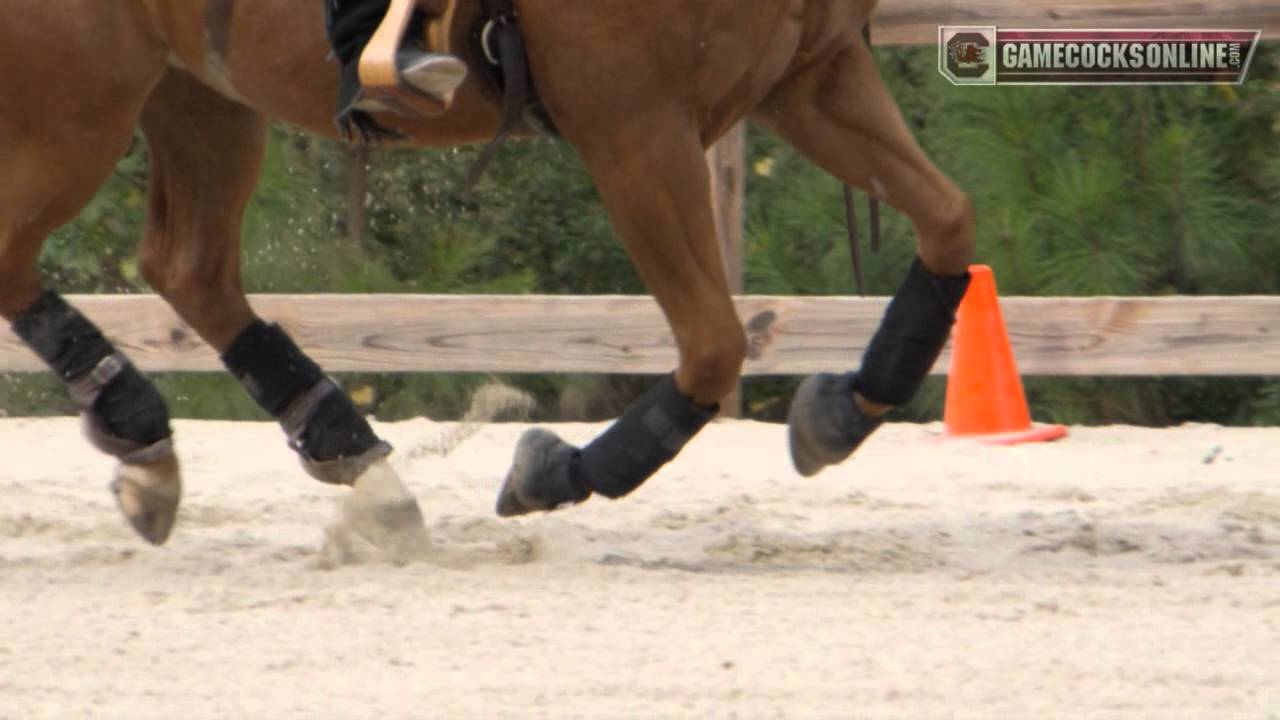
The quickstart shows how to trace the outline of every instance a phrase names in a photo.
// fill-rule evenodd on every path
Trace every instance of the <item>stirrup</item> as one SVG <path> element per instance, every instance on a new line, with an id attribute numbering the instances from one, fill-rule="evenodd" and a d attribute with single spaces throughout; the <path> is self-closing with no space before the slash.
<path id="1" fill-rule="evenodd" d="M 449 36 L 456 4 L 455 0 L 447 0 L 444 13 L 427 23 L 426 43 L 436 52 L 425 52 L 415 49 L 418 43 L 411 37 L 406 48 L 406 35 L 416 11 L 431 0 L 392 0 L 386 16 L 362 53 L 359 63 L 359 75 L 363 97 L 362 103 L 374 102 L 386 109 L 408 117 L 430 117 L 442 114 L 450 107 L 456 88 L 466 79 L 467 67 L 460 59 L 448 54 Z"/>
<path id="2" fill-rule="evenodd" d="M 467 77 L 468 70 L 464 62 L 453 56 L 437 53 L 424 53 L 406 48 L 398 54 L 397 63 L 400 80 L 410 89 L 426 95 L 428 100 L 445 99 L 442 103 L 446 110 L 452 93 Z M 366 87 L 362 87 L 352 105 L 355 109 L 367 112 L 394 112 L 409 117 L 422 117 L 423 111 L 411 108 L 406 109 L 404 103 L 388 100 L 385 92 L 375 97 Z"/>

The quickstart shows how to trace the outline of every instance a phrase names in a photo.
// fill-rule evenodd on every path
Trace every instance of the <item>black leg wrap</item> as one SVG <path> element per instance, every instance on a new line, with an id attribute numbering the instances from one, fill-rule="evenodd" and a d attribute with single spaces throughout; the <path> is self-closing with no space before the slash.
<path id="1" fill-rule="evenodd" d="M 13 329 L 65 382 L 73 398 L 81 408 L 87 437 L 99 449 L 132 464 L 153 462 L 172 454 L 171 431 L 166 403 L 156 390 L 104 336 L 96 326 L 67 303 L 56 291 L 46 290 L 29 309 L 14 321 Z"/>
<path id="2" fill-rule="evenodd" d="M 864 355 L 855 388 L 865 399 L 882 404 L 896 406 L 906 403 L 916 394 L 944 348 L 955 320 L 955 313 L 968 287 L 970 276 L 968 272 L 958 276 L 941 276 L 931 273 L 917 256 L 911 267 L 906 280 L 891 302 L 879 327 Z"/>
<path id="3" fill-rule="evenodd" d="M 100 428 L 106 436 L 142 446 L 151 446 L 171 436 L 166 404 L 154 386 L 131 364 L 120 355 L 114 355 L 98 366 L 101 370 L 118 364 L 120 371 L 102 387 L 95 398 L 91 400 L 94 382 L 81 379 L 71 383 L 72 395 L 90 410 L 87 416 L 91 422 L 100 423 Z M 102 446 L 100 433 L 91 432 L 90 437 L 100 448 L 116 455 L 121 454 L 117 448 Z"/>
<path id="4" fill-rule="evenodd" d="M 289 337 L 280 327 L 257 320 L 242 332 L 223 355 L 224 364 L 264 409 L 279 420 L 289 439 L 290 446 L 298 452 L 308 473 L 320 481 L 337 484 L 350 484 L 373 462 L 388 455 L 392 447 L 380 440 L 349 399 Z"/>
<path id="5" fill-rule="evenodd" d="M 519 441 L 511 468 L 499 492 L 496 509 L 500 516 L 511 517 L 542 511 L 548 511 L 583 502 L 595 492 L 616 499 L 631 493 L 678 452 L 714 416 L 716 411 L 699 408 L 679 392 L 673 376 L 667 376 L 637 402 L 602 435 L 581 451 L 552 433 L 539 428 L 527 430 Z"/>
<path id="6" fill-rule="evenodd" d="M 31 307 L 13 322 L 13 331 L 65 382 L 88 374 L 105 358 L 113 354 L 116 350 L 96 326 L 71 306 L 55 290 L 45 290 Z"/>
<path id="7" fill-rule="evenodd" d="M 260 406 L 274 417 L 280 417 L 292 401 L 325 379 L 325 375 L 319 366 L 306 355 L 279 326 L 256 320 L 235 339 L 222 356 L 223 364 L 241 383 Z"/>
<path id="8" fill-rule="evenodd" d="M 797 471 L 806 476 L 815 475 L 824 468 L 844 461 L 882 424 L 881 418 L 863 412 L 854 399 L 855 391 L 871 402 L 893 406 L 904 404 L 916 394 L 944 347 L 955 320 L 955 313 L 968 287 L 969 274 L 947 277 L 930 273 L 917 256 L 911 267 L 906 280 L 893 299 L 864 356 L 860 372 L 843 375 L 820 374 L 809 378 L 799 387 L 788 414 L 790 452 Z"/>
<path id="9" fill-rule="evenodd" d="M 701 409 L 679 391 L 673 375 L 668 375 L 634 404 L 604 433 L 584 448 L 570 471 L 576 483 L 610 498 L 620 498 L 632 492 L 660 468 L 676 456 L 686 443 L 714 417 L 718 409 Z"/>
<path id="10" fill-rule="evenodd" d="M 319 399 L 301 431 L 294 439 L 295 447 L 299 452 L 316 461 L 323 462 L 359 455 L 381 442 L 369 424 L 346 395 L 338 387 L 326 382 L 329 390 Z"/>

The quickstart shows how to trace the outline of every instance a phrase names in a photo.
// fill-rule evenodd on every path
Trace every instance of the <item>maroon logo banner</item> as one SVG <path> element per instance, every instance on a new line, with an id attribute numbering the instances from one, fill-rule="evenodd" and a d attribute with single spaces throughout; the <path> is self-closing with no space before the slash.
<path id="1" fill-rule="evenodd" d="M 1244 81 L 1261 31 L 1185 30 L 1070 30 L 1000 29 L 993 27 L 940 27 L 940 72 L 955 84 L 1238 84 Z"/>

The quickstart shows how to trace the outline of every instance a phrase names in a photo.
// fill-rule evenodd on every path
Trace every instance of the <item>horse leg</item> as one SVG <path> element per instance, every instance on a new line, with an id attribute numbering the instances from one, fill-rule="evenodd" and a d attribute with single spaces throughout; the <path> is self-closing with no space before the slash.
<path id="1" fill-rule="evenodd" d="M 679 348 L 679 367 L 634 404 L 603 435 L 579 450 L 545 430 L 533 429 L 521 439 L 512 469 L 498 497 L 497 514 L 513 516 L 584 501 L 595 492 L 617 500 L 633 491 L 677 453 L 718 411 L 717 403 L 733 389 L 746 356 L 746 338 L 731 297 L 720 255 L 711 207 L 709 176 L 698 132 L 689 119 L 673 112 L 671 116 L 620 127 L 616 134 L 573 139 L 593 176 L 616 230 L 640 274 L 667 317 Z"/>
<path id="2" fill-rule="evenodd" d="M 839 376 L 826 374 L 809 378 L 798 391 L 788 418 L 792 459 L 799 473 L 811 476 L 828 465 L 844 461 L 879 425 L 884 412 L 913 398 L 943 349 L 968 282 L 968 266 L 974 251 L 974 216 L 967 196 L 925 157 L 880 78 L 869 50 L 851 27 L 845 43 L 824 60 L 813 64 L 778 87 L 754 116 L 832 174 L 877 196 L 911 218 L 919 238 L 918 255 L 866 351 L 859 371 Z"/>
<path id="3" fill-rule="evenodd" d="M 167 409 L 161 396 L 96 326 L 51 289 L 45 289 L 35 261 L 47 235 L 76 216 L 106 180 L 130 144 L 141 105 L 163 70 L 165 50 L 154 43 L 143 28 L 114 4 L 93 4 L 50 13 L 29 7 L 22 23 L 14 23 L 0 44 L 0 59 L 23 70 L 13 75 L 0 99 L 0 222 L 0 315 L 10 322 L 15 333 L 58 374 L 81 409 L 86 435 L 95 446 L 120 460 L 111 488 L 126 519 L 148 542 L 162 544 L 172 531 L 181 493 L 180 473 L 173 449 Z M 65 23 L 75 22 L 88 25 L 71 33 Z M 56 41 L 59 52 L 49 52 L 45 45 Z"/>
<path id="4" fill-rule="evenodd" d="M 383 547 L 408 533 L 425 532 L 420 508 L 386 460 L 392 448 L 377 436 L 347 397 L 278 325 L 265 323 L 254 314 L 244 294 L 240 272 L 240 230 L 243 214 L 257 180 L 264 151 L 267 123 L 261 115 L 208 89 L 187 74 L 173 69 L 165 76 L 143 110 L 142 123 L 151 151 L 151 175 L 145 237 L 140 253 L 141 274 L 191 327 L 220 353 L 225 365 L 263 408 L 280 422 L 309 475 L 323 482 L 354 486 L 346 505 L 356 530 Z"/>

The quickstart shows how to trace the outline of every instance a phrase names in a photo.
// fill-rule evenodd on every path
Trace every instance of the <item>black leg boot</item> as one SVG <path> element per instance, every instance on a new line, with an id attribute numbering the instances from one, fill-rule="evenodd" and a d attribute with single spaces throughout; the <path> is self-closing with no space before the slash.
<path id="1" fill-rule="evenodd" d="M 794 466 L 801 475 L 810 476 L 849 457 L 882 423 L 882 419 L 863 412 L 855 400 L 855 393 L 873 404 L 895 407 L 906 403 L 916 394 L 945 346 L 955 320 L 955 313 L 968 287 L 970 275 L 944 276 L 933 274 L 916 257 L 904 282 L 889 305 L 881 324 L 866 351 L 859 372 L 842 375 L 820 374 L 807 379 L 798 390 L 788 415 L 790 448 Z"/>
<path id="2" fill-rule="evenodd" d="M 497 512 L 500 516 L 509 517 L 581 503 L 596 492 L 613 500 L 627 496 L 679 453 L 686 443 L 714 417 L 719 408 L 699 407 L 679 391 L 673 375 L 667 375 L 637 401 L 603 434 L 581 449 L 570 445 L 551 432 L 537 428 L 527 431 L 519 441 L 513 465 L 499 493 Z"/>

